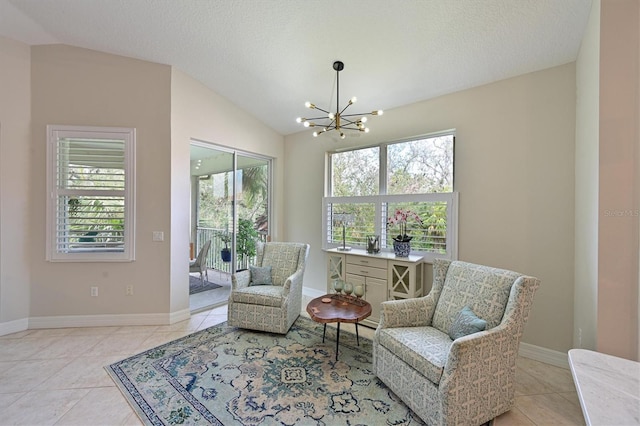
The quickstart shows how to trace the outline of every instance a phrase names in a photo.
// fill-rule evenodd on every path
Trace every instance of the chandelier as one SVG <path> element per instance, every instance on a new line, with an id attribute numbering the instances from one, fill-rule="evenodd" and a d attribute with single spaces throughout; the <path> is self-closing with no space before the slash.
<path id="1" fill-rule="evenodd" d="M 326 132 L 334 130 L 338 132 L 341 138 L 345 139 L 345 134 L 342 130 L 353 130 L 368 133 L 370 129 L 365 126 L 368 115 L 382 115 L 383 111 L 379 110 L 363 113 L 345 114 L 346 110 L 357 101 L 357 97 L 352 97 L 344 107 L 340 110 L 339 74 L 344 68 L 344 63 L 336 60 L 333 64 L 333 68 L 336 72 L 336 109 L 334 113 L 321 108 L 310 102 L 306 102 L 305 107 L 321 111 L 327 115 L 324 116 L 309 118 L 298 117 L 296 121 L 303 124 L 306 127 L 322 127 L 322 130 L 312 132 L 314 137 Z"/>

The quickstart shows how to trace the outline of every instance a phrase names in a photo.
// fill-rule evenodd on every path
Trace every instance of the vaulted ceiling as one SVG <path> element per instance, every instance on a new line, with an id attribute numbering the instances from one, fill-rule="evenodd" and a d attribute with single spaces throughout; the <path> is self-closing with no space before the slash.
<path id="1" fill-rule="evenodd" d="M 303 130 L 294 118 L 305 114 L 304 102 L 309 100 L 327 109 L 336 102 L 334 60 L 342 60 L 346 66 L 340 74 L 341 105 L 353 95 L 358 95 L 357 111 L 393 108 L 491 82 L 571 62 L 576 59 L 591 7 L 590 0 L 217 0 L 0 0 L 0 35 L 33 45 L 60 43 L 171 65 L 192 76 L 285 136 Z"/>

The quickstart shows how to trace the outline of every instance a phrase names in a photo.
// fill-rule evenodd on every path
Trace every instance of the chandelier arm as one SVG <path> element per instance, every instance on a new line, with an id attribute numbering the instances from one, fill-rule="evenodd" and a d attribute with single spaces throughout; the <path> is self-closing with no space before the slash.
<path id="1" fill-rule="evenodd" d="M 336 128 L 335 123 L 335 119 L 327 124 L 319 123 L 311 123 L 316 127 L 323 127 L 327 129 L 328 130 L 334 129 Z M 326 120 L 326 117 L 325 118 Z"/>
<path id="2" fill-rule="evenodd" d="M 312 120 L 325 120 L 329 118 L 326 116 L 320 116 L 318 117 L 305 118 L 307 121 Z"/>
<path id="3" fill-rule="evenodd" d="M 369 112 L 365 113 L 358 113 L 341 115 L 342 118 L 347 117 L 359 116 L 372 115 L 374 115 Z"/>
<path id="4" fill-rule="evenodd" d="M 327 114 L 331 113 L 330 112 L 319 107 L 315 106 L 314 109 L 321 111 Z"/>
<path id="5" fill-rule="evenodd" d="M 351 103 L 347 103 L 345 107 L 341 110 L 339 114 L 340 114 L 341 117 L 344 116 L 342 115 L 345 110 L 351 105 Z M 348 116 L 347 114 L 346 116 Z"/>
<path id="6" fill-rule="evenodd" d="M 319 126 L 322 125 L 325 127 L 334 126 L 336 121 L 337 120 L 333 119 L 325 124 L 316 124 L 319 125 Z M 328 117 L 322 117 L 322 119 L 326 120 L 330 120 L 329 119 Z"/>

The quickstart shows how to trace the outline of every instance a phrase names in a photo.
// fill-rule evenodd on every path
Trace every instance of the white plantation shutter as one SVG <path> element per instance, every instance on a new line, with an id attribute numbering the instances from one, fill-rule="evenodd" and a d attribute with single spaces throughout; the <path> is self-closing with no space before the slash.
<path id="1" fill-rule="evenodd" d="M 48 260 L 57 261 L 133 261 L 133 209 L 135 134 L 134 129 L 48 126 L 49 183 L 48 218 Z"/>
<path id="2" fill-rule="evenodd" d="M 392 240 L 398 233 L 397 227 L 387 227 L 387 220 L 397 208 L 408 209 L 417 213 L 422 221 L 422 225 L 410 220 L 407 224 L 407 233 L 412 236 L 411 247 L 412 252 L 419 253 L 429 260 L 437 257 L 442 258 L 457 259 L 458 192 L 443 193 L 400 195 L 389 195 L 354 197 L 323 197 L 323 217 L 324 249 L 342 246 L 342 224 L 337 218 L 347 213 L 351 219 L 347 226 L 345 245 L 362 249 L 366 248 L 366 237 L 371 234 L 380 236 L 380 244 L 382 251 L 392 251 Z"/>

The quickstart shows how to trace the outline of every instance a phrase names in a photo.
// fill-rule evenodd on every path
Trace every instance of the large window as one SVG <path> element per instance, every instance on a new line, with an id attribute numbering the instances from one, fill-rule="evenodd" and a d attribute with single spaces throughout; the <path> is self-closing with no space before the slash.
<path id="1" fill-rule="evenodd" d="M 47 261 L 130 261 L 134 259 L 134 198 L 135 130 L 127 128 L 105 128 L 51 125 L 47 127 L 47 154 L 48 160 L 47 187 Z"/>
<path id="2" fill-rule="evenodd" d="M 437 257 L 457 258 L 457 193 L 453 192 L 454 155 L 454 132 L 433 135 L 371 147 L 328 154 L 327 196 L 323 199 L 323 229 L 325 237 L 325 248 L 336 247 L 342 244 L 343 223 L 347 220 L 345 233 L 347 245 L 365 249 L 367 235 L 380 235 L 382 249 L 391 250 L 393 239 L 399 232 L 398 228 L 388 223 L 389 219 L 399 209 L 413 211 L 420 220 L 408 220 L 406 233 L 411 237 L 412 252 L 419 252 L 428 258 Z"/>

